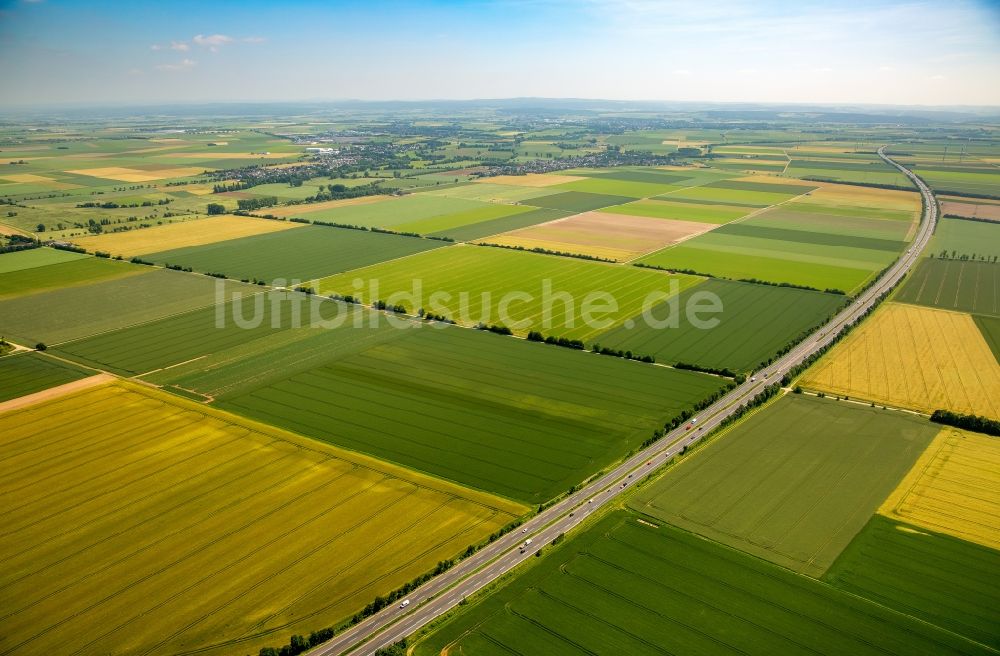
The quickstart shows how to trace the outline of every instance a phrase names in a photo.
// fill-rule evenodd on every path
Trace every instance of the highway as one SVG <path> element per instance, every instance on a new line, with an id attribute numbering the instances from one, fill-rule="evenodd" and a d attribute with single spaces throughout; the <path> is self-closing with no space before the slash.
<path id="1" fill-rule="evenodd" d="M 918 232 L 911 246 L 882 276 L 847 307 L 776 362 L 760 371 L 699 414 L 695 426 L 683 425 L 649 447 L 637 453 L 598 479 L 532 518 L 514 532 L 504 536 L 411 593 L 409 606 L 402 608 L 396 603 L 333 638 L 309 653 L 316 656 L 332 656 L 336 654 L 369 655 L 379 648 L 398 641 L 445 613 L 463 600 L 526 560 L 561 534 L 567 533 L 600 508 L 613 501 L 633 484 L 666 463 L 683 449 L 697 442 L 770 384 L 779 381 L 783 373 L 832 341 L 843 326 L 852 322 L 869 309 L 885 291 L 896 285 L 911 268 L 930 239 L 938 219 L 936 202 L 930 189 L 911 172 L 885 155 L 884 146 L 877 151 L 881 158 L 898 169 L 914 182 L 924 199 L 924 212 Z M 533 541 L 526 549 L 520 549 L 527 537 Z"/>

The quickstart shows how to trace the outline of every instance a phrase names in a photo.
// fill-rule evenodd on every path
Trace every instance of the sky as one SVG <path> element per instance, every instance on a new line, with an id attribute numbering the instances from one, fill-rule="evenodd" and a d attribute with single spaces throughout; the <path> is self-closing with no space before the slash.
<path id="1" fill-rule="evenodd" d="M 222 2 L 203 1 L 0 0 L 0 108 L 74 103 L 98 105 L 240 101 L 475 99 L 525 97 L 727 102 L 952 105 L 1000 105 L 1000 0 L 926 2 L 909 0 L 813 1 L 718 0 L 710 2 L 635 0 L 354 1 Z"/>

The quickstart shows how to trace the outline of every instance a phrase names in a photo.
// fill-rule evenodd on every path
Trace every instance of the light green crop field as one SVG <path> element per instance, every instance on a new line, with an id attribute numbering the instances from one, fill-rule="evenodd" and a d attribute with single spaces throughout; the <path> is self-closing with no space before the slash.
<path id="1" fill-rule="evenodd" d="M 5 608 L 0 623 L 0 650 L 27 653 L 255 653 L 280 635 L 302 633 L 341 622 L 373 600 L 456 555 L 524 512 L 524 507 L 253 422 L 138 385 L 117 382 L 0 414 L 0 439 L 4 452 L 0 490 L 7 500 L 0 553 L 5 564 L 0 579 Z"/>
<path id="2" fill-rule="evenodd" d="M 432 236 L 447 236 L 457 241 L 469 241 L 535 225 L 570 216 L 570 212 L 554 209 L 533 208 L 529 207 L 530 211 L 503 216 L 499 218 L 470 224 L 465 226 L 451 228 L 430 235 Z"/>
<path id="3" fill-rule="evenodd" d="M 711 187 L 705 186 L 683 189 L 668 195 L 660 200 L 675 200 L 682 201 L 686 199 L 727 202 L 754 207 L 765 207 L 794 198 L 794 194 L 780 193 L 765 191 L 719 188 Z M 806 192 L 810 188 L 804 187 L 802 193 Z"/>
<path id="4" fill-rule="evenodd" d="M 651 314 L 658 319 L 666 319 L 675 310 L 678 318 L 678 327 L 655 327 L 635 316 L 632 328 L 620 326 L 595 338 L 602 346 L 631 351 L 637 354 L 654 356 L 657 361 L 671 364 L 680 362 L 718 369 L 728 368 L 734 371 L 751 371 L 801 334 L 822 322 L 846 302 L 842 296 L 811 291 L 718 280 L 710 280 L 686 290 L 679 296 L 676 310 L 670 307 L 669 301 L 654 308 Z M 687 314 L 688 303 L 701 298 L 718 298 L 722 304 L 721 313 L 698 315 L 702 319 L 718 318 L 718 325 L 711 328 L 694 327 Z"/>
<path id="5" fill-rule="evenodd" d="M 309 436 L 520 501 L 542 503 L 623 456 L 679 412 L 719 389 L 723 381 L 716 377 L 648 365 L 454 327 L 421 326 L 414 328 L 387 327 L 380 329 L 344 327 L 321 335 L 329 346 L 327 360 L 307 370 L 286 372 L 282 377 L 269 375 L 264 358 L 254 363 L 268 379 L 257 380 L 252 370 L 242 369 L 244 381 L 235 384 L 223 368 L 180 378 L 174 384 L 193 390 L 223 386 L 226 390 L 216 401 L 221 407 Z"/>
<path id="6" fill-rule="evenodd" d="M 815 205 L 797 204 L 793 210 L 790 204 L 767 210 L 745 220 L 740 223 L 747 226 L 782 228 L 788 230 L 801 231 L 806 234 L 821 234 L 857 237 L 865 239 L 875 239 L 898 243 L 897 249 L 902 249 L 902 243 L 906 241 L 911 231 L 911 225 L 909 221 L 890 219 L 882 219 L 865 216 L 865 210 L 857 208 L 850 214 L 836 211 L 840 208 Z"/>
<path id="7" fill-rule="evenodd" d="M 0 283 L 0 299 L 7 299 L 27 295 L 31 295 L 56 288 L 65 288 L 144 273 L 145 268 L 128 263 L 93 257 L 65 260 L 29 268 L 20 268 L 3 273 Z"/>
<path id="8" fill-rule="evenodd" d="M 591 193 L 624 196 L 635 198 L 646 198 L 671 192 L 681 188 L 675 185 L 653 183 L 645 180 L 641 181 L 613 178 L 609 176 L 600 176 L 565 183 L 549 188 L 554 191 L 577 191 Z"/>
<path id="9" fill-rule="evenodd" d="M 822 575 L 889 495 L 937 433 L 937 427 L 921 418 L 819 398 L 789 395 L 748 418 L 637 495 L 631 504 L 635 509 L 812 577 Z"/>
<path id="10" fill-rule="evenodd" d="M 157 263 L 185 266 L 204 273 L 223 273 L 233 278 L 266 280 L 307 281 L 340 272 L 441 247 L 443 242 L 403 236 L 324 226 L 307 226 L 301 228 L 148 254 L 144 258 Z"/>
<path id="11" fill-rule="evenodd" d="M 757 209 L 753 207 L 742 208 L 733 206 L 687 203 L 653 199 L 644 199 L 622 205 L 609 207 L 601 210 L 605 212 L 627 215 L 680 220 L 717 224 L 725 223 L 742 217 Z"/>
<path id="12" fill-rule="evenodd" d="M 309 211 L 309 205 L 302 205 L 295 216 L 311 220 L 317 220 L 368 227 L 396 228 L 401 225 L 435 217 L 489 207 L 489 204 L 477 201 L 451 197 L 433 196 L 425 194 L 411 194 L 398 198 L 388 198 L 375 203 L 358 204 L 314 211 Z"/>
<path id="13" fill-rule="evenodd" d="M 35 352 L 20 352 L 0 357 L 0 402 L 30 394 L 86 377 L 94 373 L 76 366 Z"/>
<path id="14" fill-rule="evenodd" d="M 139 274 L 72 287 L 65 287 L 27 296 L 0 300 L 0 336 L 32 346 L 40 341 L 50 345 L 161 318 L 211 304 L 215 301 L 217 290 L 230 290 L 243 287 L 237 283 L 215 280 L 207 277 L 129 264 L 139 270 Z"/>
<path id="15" fill-rule="evenodd" d="M 883 606 L 920 619 L 996 649 L 1000 649 L 1000 551 L 897 521 L 876 514 L 827 573 L 824 580 L 841 589 L 871 600 Z"/>
<path id="16" fill-rule="evenodd" d="M 490 204 L 485 206 L 430 218 L 401 223 L 396 226 L 396 230 L 424 234 L 435 234 L 448 235 L 451 230 L 507 217 L 535 211 L 533 207 L 521 205 Z"/>
<path id="17" fill-rule="evenodd" d="M 929 185 L 937 191 L 995 195 L 1000 195 L 1000 177 L 995 170 L 984 169 L 976 170 L 950 170 L 941 168 L 917 167 L 913 171 L 921 176 Z"/>
<path id="18" fill-rule="evenodd" d="M 986 647 L 852 595 L 672 527 L 661 525 L 619 510 L 557 548 L 496 592 L 461 610 L 416 644 L 414 656 L 542 654 L 557 656 L 579 654 L 661 656 L 665 654 L 816 654 L 820 655 L 951 654 L 992 654 Z"/>
<path id="19" fill-rule="evenodd" d="M 86 254 L 71 252 L 44 247 L 8 253 L 0 254 L 0 275 L 65 262 L 88 258 Z"/>
<path id="20" fill-rule="evenodd" d="M 870 261 L 854 261 L 845 267 L 838 258 L 818 254 L 828 250 L 822 247 L 810 247 L 801 243 L 749 238 L 731 235 L 715 235 L 707 233 L 688 241 L 641 258 L 639 262 L 674 270 L 690 270 L 736 280 L 745 279 L 757 279 L 777 283 L 786 282 L 822 290 L 835 289 L 850 293 L 872 278 L 879 268 L 877 260 L 884 259 L 883 254 L 856 249 L 854 254 Z"/>
<path id="21" fill-rule="evenodd" d="M 435 189 L 417 192 L 423 195 L 438 197 L 445 197 L 486 202 L 517 202 L 540 196 L 548 195 L 552 193 L 545 187 L 524 187 L 513 185 L 489 183 L 475 183 L 466 185 L 454 186 L 439 190 Z"/>
<path id="22" fill-rule="evenodd" d="M 941 218 L 926 252 L 938 256 L 944 254 L 952 258 L 964 256 L 976 260 L 985 259 L 991 262 L 1000 261 L 1000 222 L 975 221 L 951 218 Z"/>
<path id="23" fill-rule="evenodd" d="M 420 308 L 446 316 L 464 325 L 502 323 L 521 335 L 533 330 L 579 339 L 588 339 L 641 312 L 650 294 L 661 293 L 660 300 L 699 282 L 699 278 L 613 265 L 497 248 L 457 245 L 408 258 L 352 271 L 322 279 L 317 285 L 318 292 L 360 295 L 365 302 L 380 300 L 404 305 L 411 313 Z M 586 299 L 610 298 L 602 293 L 610 294 L 616 305 L 587 303 Z M 593 308 L 590 322 L 584 314 L 585 308 Z"/>

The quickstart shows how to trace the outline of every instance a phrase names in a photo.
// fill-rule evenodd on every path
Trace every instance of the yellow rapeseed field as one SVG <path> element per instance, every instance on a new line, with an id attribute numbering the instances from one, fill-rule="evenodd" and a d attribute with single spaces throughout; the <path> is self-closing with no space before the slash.
<path id="1" fill-rule="evenodd" d="M 834 394 L 929 412 L 940 409 L 1000 418 L 1000 367 L 970 315 L 936 309 L 889 303 L 846 338 L 804 375 L 802 385 Z"/>
<path id="2" fill-rule="evenodd" d="M 938 532 L 947 534 L 995 549 L 1000 549 L 1000 439 L 948 427 L 942 430 L 893 493 L 883 504 L 879 511 L 883 515 Z"/>
<path id="3" fill-rule="evenodd" d="M 525 510 L 522 506 L 316 442 L 136 384 L 118 381 L 0 414 L 0 492 L 3 520 L 0 530 L 0 652 L 23 654 L 190 653 L 245 654 L 288 641 L 288 636 L 336 624 L 370 602 L 478 542 Z"/>
<path id="4" fill-rule="evenodd" d="M 92 251 L 100 251 L 127 257 L 186 247 L 202 245 L 216 242 L 301 227 L 302 224 L 256 218 L 221 215 L 206 218 L 122 232 L 105 234 L 74 239 L 74 243 Z"/>

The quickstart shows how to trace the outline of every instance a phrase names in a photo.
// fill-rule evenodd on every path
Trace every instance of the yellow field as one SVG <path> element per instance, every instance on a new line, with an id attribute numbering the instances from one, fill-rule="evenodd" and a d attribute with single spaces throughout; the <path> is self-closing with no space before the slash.
<path id="1" fill-rule="evenodd" d="M 222 215 L 206 218 L 116 233 L 111 233 L 74 239 L 74 243 L 92 251 L 101 251 L 128 257 L 178 248 L 208 244 L 220 241 L 296 228 L 303 224 L 246 217 Z"/>
<path id="2" fill-rule="evenodd" d="M 47 177 L 34 174 L 7 174 L 3 175 L 0 175 L 0 179 L 12 182 L 21 183 L 51 183 L 56 182 L 54 179 Z"/>
<path id="3" fill-rule="evenodd" d="M 478 178 L 475 182 L 509 185 L 527 187 L 548 187 L 575 181 L 588 179 L 580 176 L 550 174 L 529 174 L 521 176 L 506 175 Z"/>
<path id="4" fill-rule="evenodd" d="M 283 207 L 270 207 L 259 211 L 258 214 L 267 214 L 283 218 L 294 216 L 305 216 L 310 213 L 345 206 L 369 204 L 379 202 L 385 202 L 392 199 L 386 196 L 365 196 L 354 198 L 325 201 L 300 205 L 295 205 Z"/>
<path id="5" fill-rule="evenodd" d="M 163 179 L 190 176 L 202 173 L 205 169 L 201 167 L 180 167 L 151 171 L 121 167 L 103 167 L 99 168 L 69 170 L 68 173 L 128 182 L 145 182 Z"/>
<path id="6" fill-rule="evenodd" d="M 197 650 L 214 654 L 255 653 L 263 646 L 287 642 L 288 636 L 335 624 L 370 602 L 487 536 L 525 509 L 515 504 L 318 443 L 138 385 L 119 381 L 0 415 L 2 522 L 0 546 L 0 652 L 22 654 L 176 653 Z"/>
<path id="7" fill-rule="evenodd" d="M 947 534 L 995 549 L 1000 549 L 1000 439 L 946 427 L 939 434 L 879 510 L 880 514 L 938 532 Z"/>
<path id="8" fill-rule="evenodd" d="M 817 182 L 808 182 L 808 184 L 819 187 L 807 196 L 799 199 L 795 202 L 808 202 L 825 205 L 837 205 L 902 210 L 913 212 L 916 219 L 921 209 L 920 195 L 916 191 L 912 192 Z M 790 180 L 783 180 L 782 183 L 796 184 Z"/>
<path id="9" fill-rule="evenodd" d="M 970 315 L 941 310 L 893 303 L 889 303 L 835 347 L 804 375 L 802 384 L 808 387 L 854 398 L 929 412 L 941 409 L 1000 418 L 1000 367 Z"/>

